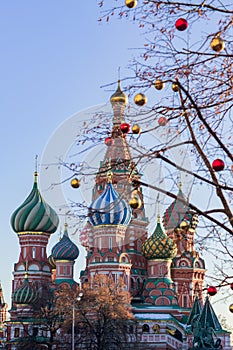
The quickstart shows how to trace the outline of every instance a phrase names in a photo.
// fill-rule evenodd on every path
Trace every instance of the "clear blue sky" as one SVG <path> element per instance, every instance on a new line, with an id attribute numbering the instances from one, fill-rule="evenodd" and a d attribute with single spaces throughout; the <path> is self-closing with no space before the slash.
<path id="1" fill-rule="evenodd" d="M 136 25 L 126 21 L 111 20 L 110 23 L 99 23 L 100 10 L 96 0 L 81 1 L 73 0 L 9 0 L 0 2 L 0 46 L 1 50 L 0 61 L 0 116 L 1 120 L 0 137 L 1 160 L 0 205 L 1 228 L 0 241 L 0 277 L 6 300 L 10 305 L 10 298 L 13 264 L 18 260 L 19 248 L 17 235 L 12 231 L 9 222 L 11 214 L 22 202 L 30 191 L 33 183 L 34 161 L 35 155 L 41 156 L 46 145 L 52 134 L 61 123 L 75 113 L 92 106 L 107 102 L 113 90 L 101 89 L 100 86 L 116 81 L 118 77 L 118 67 L 121 67 L 121 77 L 130 76 L 130 71 L 126 67 L 134 52 L 128 48 L 139 47 L 143 39 Z M 75 265 L 83 264 L 83 259 L 79 259 Z M 59 236 L 55 234 L 52 242 L 56 241 Z"/>

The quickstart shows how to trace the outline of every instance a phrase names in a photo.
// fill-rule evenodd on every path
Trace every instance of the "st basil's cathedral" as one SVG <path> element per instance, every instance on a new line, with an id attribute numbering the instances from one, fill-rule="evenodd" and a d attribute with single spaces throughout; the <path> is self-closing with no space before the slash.
<path id="1" fill-rule="evenodd" d="M 92 202 L 88 204 L 87 221 L 80 234 L 80 243 L 86 248 L 86 263 L 80 275 L 80 285 L 90 280 L 97 274 L 107 275 L 117 282 L 121 278 L 132 297 L 132 311 L 139 324 L 137 339 L 140 349 L 149 349 L 170 350 L 174 349 L 187 350 L 193 348 L 193 338 L 192 325 L 196 318 L 203 329 L 208 325 L 221 341 L 222 349 L 231 350 L 229 333 L 223 329 L 214 311 L 209 298 L 203 296 L 203 285 L 206 271 L 205 262 L 194 247 L 194 238 L 198 220 L 198 214 L 188 208 L 186 196 L 182 191 L 182 183 L 177 184 L 177 197 L 162 214 L 157 212 L 157 224 L 149 237 L 147 229 L 149 223 L 145 211 L 141 175 L 138 171 L 132 156 L 125 132 L 121 126 L 126 123 L 124 118 L 127 97 L 121 89 L 119 81 L 117 89 L 110 99 L 113 111 L 111 136 L 106 141 L 106 150 L 99 167 L 92 193 Z M 14 265 L 12 287 L 12 303 L 9 310 L 10 318 L 6 323 L 6 305 L 0 288 L 0 308 L 1 312 L 0 335 L 2 348 L 13 350 L 21 349 L 21 340 L 29 334 L 33 334 L 39 338 L 48 337 L 47 331 L 41 327 L 39 320 L 35 321 L 35 306 L 40 307 L 40 296 L 49 297 L 50 289 L 62 284 L 71 288 L 78 287 L 74 274 L 74 264 L 79 255 L 79 250 L 69 237 L 68 225 L 65 224 L 63 236 L 47 256 L 47 246 L 50 236 L 57 231 L 59 223 L 58 215 L 50 205 L 43 200 L 38 185 L 38 173 L 35 171 L 33 187 L 28 197 L 12 214 L 11 223 L 12 228 L 18 235 L 20 250 L 18 259 Z M 52 349 L 65 349 L 64 345 L 57 345 Z M 4 323 L 8 325 L 5 333 Z"/>

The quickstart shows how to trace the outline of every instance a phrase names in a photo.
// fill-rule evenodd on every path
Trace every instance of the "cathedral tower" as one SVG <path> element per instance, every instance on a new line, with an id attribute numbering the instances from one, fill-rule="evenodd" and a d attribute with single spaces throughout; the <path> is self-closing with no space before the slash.
<path id="1" fill-rule="evenodd" d="M 179 184 L 179 190 L 176 198 L 166 210 L 163 216 L 163 224 L 169 237 L 173 239 L 177 246 L 177 253 L 173 260 L 171 267 L 171 275 L 174 282 L 175 283 L 178 296 L 179 305 L 184 308 L 191 308 L 195 297 L 197 294 L 202 304 L 203 300 L 202 292 L 205 273 L 205 265 L 204 261 L 194 249 L 194 236 L 198 220 L 198 215 L 193 211 L 189 209 L 188 203 L 181 189 L 181 184 Z"/>
<path id="2" fill-rule="evenodd" d="M 140 186 L 133 191 L 132 180 L 140 180 L 141 175 L 139 174 L 133 161 L 126 135 L 122 130 L 122 125 L 127 125 L 125 122 L 124 112 L 127 102 L 127 97 L 121 89 L 119 81 L 116 92 L 112 95 L 110 100 L 113 111 L 112 132 L 106 143 L 107 149 L 95 180 L 95 185 L 93 191 L 93 201 L 90 206 L 88 223 L 80 235 L 83 243 L 87 249 L 87 266 L 86 270 L 82 272 L 82 281 L 87 280 L 90 274 L 99 273 L 104 273 L 108 269 L 115 275 L 124 275 L 125 281 L 133 296 L 137 297 L 141 294 L 144 281 L 146 277 L 147 266 L 147 262 L 141 253 L 141 247 L 147 236 L 147 226 L 148 222 L 145 213 L 142 192 Z M 136 197 L 140 205 L 130 208 L 128 204 L 132 196 Z M 114 216 L 115 220 L 111 221 Z"/>
<path id="3" fill-rule="evenodd" d="M 28 266 L 28 280 L 37 284 L 48 283 L 51 281 L 51 267 L 47 257 L 46 248 L 50 235 L 56 231 L 59 220 L 56 213 L 43 199 L 38 188 L 38 173 L 35 171 L 34 178 L 34 182 L 33 187 L 28 197 L 12 215 L 11 220 L 11 224 L 14 231 L 18 234 L 20 246 L 20 253 L 18 261 L 15 265 L 13 275 L 14 275 L 13 288 L 13 293 L 18 283 L 24 281 L 26 261 Z"/>

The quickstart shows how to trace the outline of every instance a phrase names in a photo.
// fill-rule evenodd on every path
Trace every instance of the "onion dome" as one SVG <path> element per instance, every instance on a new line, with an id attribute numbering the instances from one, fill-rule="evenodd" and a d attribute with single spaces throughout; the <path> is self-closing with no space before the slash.
<path id="1" fill-rule="evenodd" d="M 29 231 L 36 232 L 45 232 L 51 234 L 55 232 L 57 228 L 59 221 L 58 215 L 56 213 L 44 200 L 41 195 L 38 188 L 38 175 L 36 171 L 34 174 L 34 184 L 30 194 L 23 203 L 12 215 L 11 219 L 11 223 L 12 227 L 15 232 L 25 232 Z"/>
<path id="2" fill-rule="evenodd" d="M 195 212 L 190 210 L 188 204 L 187 200 L 184 195 L 181 188 L 181 184 L 179 184 L 179 190 L 177 196 L 177 197 L 174 201 L 166 210 L 163 216 L 163 226 L 167 229 L 173 229 L 188 226 L 194 229 L 196 227 L 198 220 L 198 216 Z"/>
<path id="3" fill-rule="evenodd" d="M 118 80 L 118 86 L 116 92 L 111 96 L 110 101 L 112 105 L 116 103 L 120 103 L 126 105 L 128 102 L 128 98 L 126 94 L 121 90 L 120 84 L 120 80 Z"/>
<path id="4" fill-rule="evenodd" d="M 126 201 L 122 198 L 120 196 L 113 187 L 111 182 L 108 182 L 102 194 L 93 201 L 89 209 L 89 221 L 93 226 L 104 225 L 122 225 L 127 226 L 131 219 L 131 211 L 130 207 Z"/>
<path id="5" fill-rule="evenodd" d="M 163 230 L 160 223 L 160 217 L 158 217 L 158 220 L 157 225 L 154 232 L 145 242 L 142 247 L 142 252 L 144 256 L 145 257 L 150 260 L 159 259 L 161 260 L 166 259 L 170 259 L 174 258 L 177 252 L 177 248 L 175 243 L 174 243 L 172 239 L 169 238 Z"/>
<path id="6" fill-rule="evenodd" d="M 52 248 L 52 255 L 55 261 L 58 260 L 68 260 L 72 261 L 76 259 L 79 255 L 79 250 L 77 246 L 71 241 L 68 235 L 67 226 L 67 224 L 65 224 L 65 227 L 63 236 L 59 242 Z"/>
<path id="7" fill-rule="evenodd" d="M 26 275 L 23 284 L 16 288 L 15 292 L 13 294 L 13 302 L 17 304 L 30 304 L 36 301 L 38 297 L 36 289 L 29 283 L 27 273 Z"/>

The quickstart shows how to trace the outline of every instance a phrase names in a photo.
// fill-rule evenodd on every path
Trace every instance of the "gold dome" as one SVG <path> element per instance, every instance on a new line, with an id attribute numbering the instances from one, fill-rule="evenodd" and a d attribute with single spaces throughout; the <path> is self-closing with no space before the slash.
<path id="1" fill-rule="evenodd" d="M 110 101 L 112 105 L 116 103 L 120 103 L 124 105 L 126 105 L 128 102 L 128 98 L 126 94 L 121 90 L 120 84 L 120 80 L 118 80 L 118 86 L 116 92 L 111 96 Z"/>

